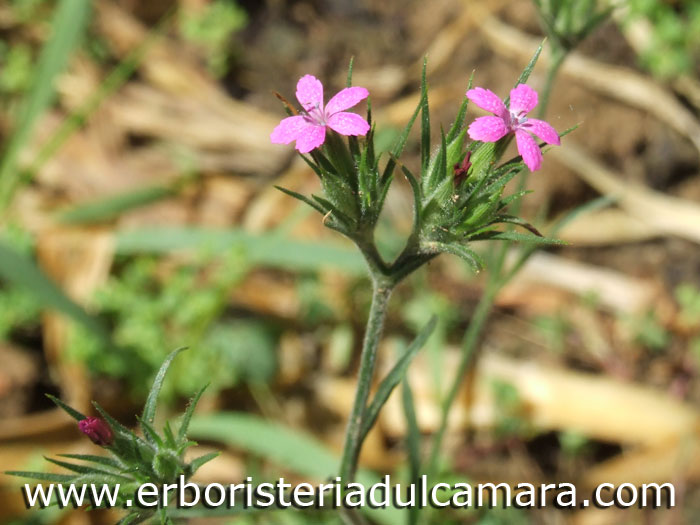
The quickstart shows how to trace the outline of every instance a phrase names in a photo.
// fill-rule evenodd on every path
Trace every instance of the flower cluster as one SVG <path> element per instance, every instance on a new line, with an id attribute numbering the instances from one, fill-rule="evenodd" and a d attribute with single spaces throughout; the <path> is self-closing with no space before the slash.
<path id="1" fill-rule="evenodd" d="M 442 132 L 439 145 L 433 148 L 427 85 L 424 65 L 419 106 L 380 168 L 380 154 L 376 153 L 370 111 L 366 120 L 358 114 L 346 111 L 368 97 L 369 93 L 364 87 L 350 87 L 351 71 L 348 77 L 348 85 L 324 104 L 323 85 L 314 77 L 306 74 L 298 81 L 296 95 L 302 109 L 300 113 L 287 104 L 292 116 L 283 119 L 271 134 L 271 142 L 286 144 L 296 141 L 296 148 L 320 179 L 324 195 L 307 197 L 286 189 L 281 190 L 311 206 L 324 216 L 324 225 L 340 232 L 355 242 L 362 252 L 373 276 L 394 283 L 440 253 L 451 253 L 463 258 L 476 270 L 483 266 L 480 256 L 468 246 L 470 242 L 491 239 L 543 243 L 557 242 L 542 237 L 535 228 L 522 219 L 507 213 L 508 206 L 526 193 L 522 191 L 504 198 L 503 192 L 508 182 L 526 167 L 533 171 L 540 169 L 542 162 L 541 146 L 536 138 L 549 145 L 560 145 L 560 136 L 549 123 L 527 116 L 538 104 L 538 93 L 526 83 L 539 54 L 539 49 L 504 102 L 490 90 L 479 87 L 467 90 L 454 123 L 446 133 Z M 414 195 L 414 219 L 413 230 L 402 253 L 392 262 L 384 261 L 374 243 L 374 230 L 395 172 L 400 171 L 408 180 Z M 413 124 L 420 121 L 420 172 L 417 177 L 400 160 Z M 494 115 L 479 117 L 466 126 L 467 104 L 471 102 Z M 499 164 L 500 159 L 513 137 L 521 157 Z M 527 234 L 496 229 L 504 223 L 525 227 Z"/>
<path id="2" fill-rule="evenodd" d="M 305 75 L 297 83 L 296 97 L 303 109 L 303 114 L 284 118 L 271 134 L 271 142 L 286 145 L 296 140 L 296 149 L 301 153 L 307 153 L 323 145 L 325 141 L 327 128 L 345 136 L 365 136 L 370 128 L 368 122 L 357 114 L 344 111 L 356 105 L 369 96 L 368 90 L 361 87 L 348 87 L 336 94 L 324 108 L 323 101 L 323 84 L 312 75 Z M 512 132 L 515 136 L 518 150 L 524 162 L 532 172 L 541 168 L 542 154 L 532 135 L 551 145 L 560 145 L 559 136 L 552 126 L 545 121 L 526 117 L 538 105 L 538 93 L 527 84 L 518 84 L 510 93 L 510 108 L 506 107 L 503 101 L 492 91 L 479 87 L 467 91 L 465 96 L 479 107 L 494 114 L 493 116 L 478 117 L 469 127 L 469 137 L 476 141 L 496 142 Z"/>

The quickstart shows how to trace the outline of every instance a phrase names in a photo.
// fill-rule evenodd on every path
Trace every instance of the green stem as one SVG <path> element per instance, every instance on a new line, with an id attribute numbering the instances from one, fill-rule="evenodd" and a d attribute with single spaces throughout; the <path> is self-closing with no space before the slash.
<path id="1" fill-rule="evenodd" d="M 485 291 L 474 312 L 464 336 L 462 347 L 462 353 L 459 365 L 449 390 L 442 402 L 441 418 L 439 427 L 433 439 L 427 469 L 428 477 L 434 476 L 437 470 L 439 455 L 446 430 L 450 411 L 458 393 L 461 385 L 473 361 L 474 351 L 480 335 L 492 306 L 499 284 L 497 280 L 490 280 Z"/>
<path id="2" fill-rule="evenodd" d="M 394 287 L 394 281 L 375 277 L 373 279 L 373 290 L 372 301 L 364 338 L 355 399 L 345 435 L 345 441 L 340 469 L 340 476 L 345 484 L 353 481 L 357 470 L 357 463 L 362 442 L 361 436 L 362 424 L 373 378 L 378 345 L 381 337 L 389 299 Z"/>
<path id="3" fill-rule="evenodd" d="M 538 118 L 544 118 L 549 102 L 555 78 L 563 62 L 567 55 L 567 52 L 561 48 L 553 44 L 551 48 L 551 59 L 548 67 L 546 81 L 541 95 L 539 99 Z"/>

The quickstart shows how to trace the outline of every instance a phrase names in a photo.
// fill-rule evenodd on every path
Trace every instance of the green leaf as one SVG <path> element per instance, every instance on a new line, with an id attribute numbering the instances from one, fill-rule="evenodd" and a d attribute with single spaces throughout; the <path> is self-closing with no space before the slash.
<path id="1" fill-rule="evenodd" d="M 11 135 L 0 164 L 0 210 L 7 206 L 18 181 L 17 161 L 19 154 L 30 139 L 39 118 L 53 103 L 55 81 L 59 74 L 63 72 L 74 50 L 82 39 L 87 26 L 91 4 L 90 0 L 60 0 L 55 10 L 51 28 L 51 35 L 42 48 L 36 67 L 32 86 L 23 102 L 16 122 L 18 123 Z"/>
<path id="2" fill-rule="evenodd" d="M 101 104 L 125 84 L 141 63 L 147 52 L 162 35 L 167 31 L 169 23 L 175 10 L 171 8 L 161 19 L 158 24 L 123 60 L 119 62 L 98 87 L 79 108 L 70 113 L 48 140 L 41 147 L 28 171 L 28 175 L 32 176 L 40 170 L 43 166 L 77 130 L 81 128 L 87 120 L 97 109 Z"/>
<path id="3" fill-rule="evenodd" d="M 275 422 L 267 421 L 255 415 L 235 412 L 224 412 L 193 417 L 189 434 L 198 439 L 217 440 L 230 446 L 238 448 L 254 454 L 304 476 L 321 480 L 325 480 L 336 473 L 339 463 L 339 458 L 329 451 L 326 446 L 313 436 Z M 361 511 L 367 513 L 374 521 L 383 525 L 394 525 L 401 521 L 402 511 L 396 508 L 378 509 L 363 507 Z M 362 469 L 358 474 L 358 481 L 368 487 L 379 480 L 378 476 Z"/>
<path id="4" fill-rule="evenodd" d="M 491 222 L 491 224 L 506 223 L 514 224 L 522 227 L 526 229 L 535 235 L 539 237 L 544 237 L 533 225 L 521 218 L 515 216 L 509 215 L 497 215 Z"/>
<path id="5" fill-rule="evenodd" d="M 183 416 L 183 418 L 178 431 L 177 441 L 182 442 L 186 441 L 188 428 L 193 414 L 197 404 L 208 385 L 205 385 L 194 395 L 187 407 Z"/>
<path id="6" fill-rule="evenodd" d="M 149 425 L 153 425 L 154 421 L 157 404 L 157 399 L 167 372 L 174 358 L 181 352 L 187 348 L 185 347 L 181 347 L 171 352 L 164 361 L 155 377 L 153 384 L 150 390 L 143 410 L 142 421 Z"/>
<path id="7" fill-rule="evenodd" d="M 473 271 L 478 273 L 484 266 L 484 261 L 478 254 L 464 245 L 454 242 L 450 243 L 434 242 L 429 242 L 424 246 L 431 251 L 449 253 L 458 256 L 469 264 Z"/>
<path id="8" fill-rule="evenodd" d="M 399 158 L 403 152 L 406 143 L 411 130 L 423 105 L 424 94 L 421 91 L 421 96 L 415 110 L 391 151 L 390 158 L 383 172 L 382 179 L 385 180 L 393 174 L 393 171 L 396 165 L 395 159 Z"/>
<path id="9" fill-rule="evenodd" d="M 222 230 L 193 227 L 182 227 L 164 228 L 156 227 L 117 232 L 116 237 L 116 252 L 121 255 L 165 254 L 187 250 L 195 251 L 204 249 L 216 251 L 230 250 L 234 246 L 240 246 L 249 264 L 295 271 L 315 271 L 330 266 L 354 276 L 366 276 L 366 265 L 361 255 L 355 249 L 336 242 L 310 242 L 270 233 L 256 234 L 237 229 Z"/>
<path id="10" fill-rule="evenodd" d="M 9 283 L 20 288 L 32 295 L 43 305 L 68 316 L 99 337 L 106 345 L 111 346 L 108 334 L 98 319 L 90 315 L 80 306 L 68 297 L 35 263 L 32 259 L 17 251 L 11 246 L 0 240 L 0 276 Z"/>
<path id="11" fill-rule="evenodd" d="M 482 234 L 472 240 L 503 240 L 534 244 L 549 245 L 567 245 L 564 241 L 539 236 L 530 234 L 526 234 L 509 231 L 503 232 L 493 232 L 489 232 Z"/>
<path id="12" fill-rule="evenodd" d="M 79 474 L 100 474 L 113 477 L 116 479 L 121 479 L 131 481 L 131 479 L 117 472 L 109 470 L 105 470 L 91 466 L 75 464 L 58 460 L 45 456 L 44 459 L 49 462 Z"/>
<path id="13" fill-rule="evenodd" d="M 45 394 L 49 399 L 66 412 L 72 417 L 78 421 L 82 421 L 88 417 L 86 416 L 66 404 L 58 398 L 50 394 Z"/>
<path id="14" fill-rule="evenodd" d="M 430 138 L 430 118 L 426 74 L 427 64 L 427 57 L 424 57 L 421 79 L 421 172 L 425 173 L 428 167 L 430 156 L 431 143 Z"/>
<path id="15" fill-rule="evenodd" d="M 452 126 L 449 131 L 446 139 L 448 143 L 451 143 L 457 136 L 464 127 L 466 114 L 468 107 L 469 100 L 466 96 L 461 104 L 454 122 Z M 474 75 L 474 72 L 471 73 L 468 85 L 467 91 L 472 88 Z"/>
<path id="16" fill-rule="evenodd" d="M 164 446 L 163 440 L 161 438 L 158 434 L 153 426 L 141 418 L 136 417 L 146 439 L 155 445 L 158 449 L 162 449 Z"/>
<path id="17" fill-rule="evenodd" d="M 328 210 L 326 213 L 329 217 L 336 221 L 341 225 L 346 228 L 351 229 L 355 222 L 354 220 L 339 209 L 330 201 L 320 196 L 312 195 L 312 198 L 317 201 L 320 205 L 324 206 Z"/>
<path id="18" fill-rule="evenodd" d="M 408 380 L 404 379 L 402 383 L 402 405 L 407 428 L 407 432 L 405 438 L 408 457 L 409 469 L 409 478 L 411 483 L 418 484 L 420 479 L 420 446 L 421 436 L 417 421 L 413 394 Z M 421 509 L 417 506 L 412 506 L 409 510 L 407 525 L 417 525 Z"/>
<path id="19" fill-rule="evenodd" d="M 412 233 L 417 235 L 421 222 L 422 207 L 421 198 L 421 193 L 419 184 L 414 175 L 405 166 L 401 165 L 401 168 L 410 184 L 414 198 L 414 217 Z"/>
<path id="20" fill-rule="evenodd" d="M 112 458 L 107 456 L 102 456 L 86 454 L 58 454 L 58 456 L 70 459 L 75 459 L 100 464 L 102 465 L 119 469 L 123 468 L 123 464 Z"/>
<path id="21" fill-rule="evenodd" d="M 351 56 L 348 68 L 348 70 L 346 82 L 346 87 L 348 88 L 352 86 L 352 77 L 354 62 L 354 56 Z"/>
<path id="22" fill-rule="evenodd" d="M 120 452 L 117 449 L 121 441 L 128 443 L 132 446 L 139 452 L 145 452 L 151 454 L 155 452 L 155 449 L 152 444 L 142 439 L 115 419 L 107 412 L 94 400 L 92 404 L 105 421 L 109 424 L 116 437 L 115 442 L 112 446 L 112 449 L 116 452 Z"/>
<path id="23" fill-rule="evenodd" d="M 615 203 L 618 200 L 615 196 L 607 195 L 599 197 L 581 205 L 568 212 L 555 223 L 552 229 L 552 234 L 556 234 L 567 225 L 582 215 L 605 208 Z"/>
<path id="24" fill-rule="evenodd" d="M 514 86 L 526 83 L 530 76 L 538 60 L 543 48 L 544 42 L 543 40 L 538 47 L 527 65 L 519 77 Z"/>
<path id="25" fill-rule="evenodd" d="M 161 200 L 177 195 L 179 189 L 174 186 L 154 186 L 140 189 L 105 199 L 78 205 L 60 213 L 58 219 L 62 222 L 70 224 L 80 224 L 101 222 L 113 220 L 128 211 L 155 203 Z"/>
<path id="26" fill-rule="evenodd" d="M 189 463 L 190 473 L 193 474 L 203 465 L 219 456 L 222 453 L 218 452 L 213 452 L 200 456 L 194 459 Z"/>
<path id="27" fill-rule="evenodd" d="M 437 317 L 433 316 L 423 329 L 419 333 L 403 355 L 394 366 L 380 384 L 372 401 L 367 408 L 362 419 L 362 439 L 364 439 L 375 423 L 381 409 L 387 401 L 393 390 L 405 376 L 408 367 L 415 356 L 425 343 L 434 330 L 437 323 Z"/>
<path id="28" fill-rule="evenodd" d="M 71 483 L 79 476 L 73 475 L 37 472 L 21 471 L 5 471 L 6 476 L 7 475 L 53 482 L 62 483 Z"/>

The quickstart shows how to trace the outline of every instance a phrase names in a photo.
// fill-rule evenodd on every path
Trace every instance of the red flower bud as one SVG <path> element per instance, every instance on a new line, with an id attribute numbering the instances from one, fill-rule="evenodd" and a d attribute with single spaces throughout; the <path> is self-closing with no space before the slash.
<path id="1" fill-rule="evenodd" d="M 468 171 L 472 164 L 470 163 L 471 152 L 467 152 L 465 157 L 461 165 L 458 163 L 454 165 L 454 183 L 457 187 L 462 181 L 466 179 Z"/>
<path id="2" fill-rule="evenodd" d="M 78 422 L 78 425 L 81 432 L 89 437 L 92 442 L 100 446 L 108 446 L 112 444 L 113 440 L 113 432 L 111 428 L 103 419 L 95 417 L 88 417 Z"/>

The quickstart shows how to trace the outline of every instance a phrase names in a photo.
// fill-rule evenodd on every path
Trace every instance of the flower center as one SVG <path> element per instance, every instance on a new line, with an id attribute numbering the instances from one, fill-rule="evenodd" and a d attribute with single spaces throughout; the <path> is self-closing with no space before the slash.
<path id="1" fill-rule="evenodd" d="M 523 111 L 516 113 L 509 111 L 509 116 L 510 116 L 508 124 L 511 129 L 515 129 L 521 126 L 528 121 L 528 118 Z"/>
<path id="2" fill-rule="evenodd" d="M 313 107 L 306 111 L 305 119 L 311 123 L 319 125 L 326 125 L 324 112 L 320 106 L 317 102 Z"/>

